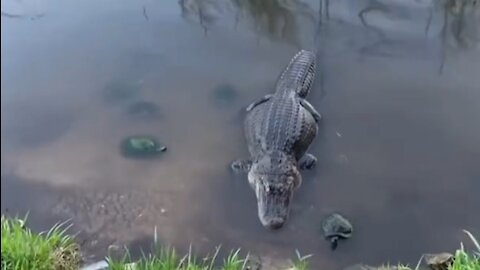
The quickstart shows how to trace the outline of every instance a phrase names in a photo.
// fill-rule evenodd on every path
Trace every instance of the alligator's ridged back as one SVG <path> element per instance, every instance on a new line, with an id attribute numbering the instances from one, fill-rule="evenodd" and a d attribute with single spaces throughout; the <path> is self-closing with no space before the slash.
<path id="1" fill-rule="evenodd" d="M 293 57 L 290 63 L 280 77 L 277 86 L 277 90 L 270 100 L 253 108 L 246 117 L 245 126 L 246 137 L 251 155 L 254 159 L 266 154 L 271 155 L 277 151 L 282 153 L 299 159 L 307 150 L 317 133 L 317 125 L 313 117 L 300 103 L 301 97 L 307 95 L 313 81 L 315 62 L 314 54 L 310 52 L 302 50 Z"/>
<path id="2" fill-rule="evenodd" d="M 250 154 L 254 159 L 264 154 L 279 151 L 287 155 L 291 155 L 298 159 L 306 152 L 316 135 L 317 131 L 317 125 L 311 114 L 300 105 L 296 97 L 291 96 L 284 98 L 275 96 L 269 101 L 254 108 L 247 116 L 245 122 L 245 132 Z"/>
<path id="3" fill-rule="evenodd" d="M 315 75 L 315 54 L 309 51 L 301 50 L 294 56 L 281 75 L 277 82 L 276 91 L 284 91 L 287 89 L 293 89 L 297 92 L 300 97 L 305 98 L 308 94 L 312 86 Z"/>

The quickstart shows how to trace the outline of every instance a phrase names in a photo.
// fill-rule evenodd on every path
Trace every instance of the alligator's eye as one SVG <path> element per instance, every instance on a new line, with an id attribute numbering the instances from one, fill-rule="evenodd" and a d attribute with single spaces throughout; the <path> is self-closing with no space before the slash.
<path id="1" fill-rule="evenodd" d="M 287 183 L 290 185 L 294 183 L 294 178 L 292 176 L 288 176 L 287 179 Z"/>
<path id="2" fill-rule="evenodd" d="M 296 179 L 292 176 L 290 176 L 287 178 L 287 182 L 290 186 L 294 186 L 292 187 L 297 188 L 299 186 L 299 182 L 294 180 Z"/>

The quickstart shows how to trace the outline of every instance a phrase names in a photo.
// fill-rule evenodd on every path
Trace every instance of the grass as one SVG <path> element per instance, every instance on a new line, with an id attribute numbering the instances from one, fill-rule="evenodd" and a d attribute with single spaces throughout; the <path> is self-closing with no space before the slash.
<path id="1" fill-rule="evenodd" d="M 183 257 L 178 256 L 174 249 L 161 249 L 159 253 L 155 255 L 145 255 L 140 259 L 131 263 L 128 254 L 122 260 L 114 260 L 108 257 L 107 261 L 111 270 L 169 270 L 238 270 L 251 269 L 248 267 L 249 259 L 248 253 L 245 257 L 240 257 L 240 249 L 232 251 L 227 257 L 220 261 L 217 256 L 221 248 L 217 248 L 212 256 L 208 256 L 200 260 L 195 258 L 192 254 L 191 250 Z M 296 261 L 292 266 L 291 270 L 307 270 L 308 265 L 303 258 Z"/>
<path id="2" fill-rule="evenodd" d="M 311 254 L 302 256 L 298 250 L 296 250 L 296 256 L 297 256 L 296 260 L 292 262 L 292 266 L 290 270 L 306 270 L 310 269 L 308 259 L 312 256 Z"/>
<path id="3" fill-rule="evenodd" d="M 240 256 L 240 249 L 235 250 L 230 252 L 228 256 L 222 260 L 217 259 L 221 247 L 217 247 L 213 255 L 199 260 L 194 257 L 191 250 L 183 257 L 178 256 L 174 249 L 160 249 L 159 253 L 155 255 L 143 255 L 143 257 L 137 261 L 131 262 L 128 254 L 123 257 L 123 259 L 117 260 L 109 258 L 107 260 L 110 270 L 238 270 L 257 269 L 249 267 L 249 253 L 244 257 Z M 301 256 L 297 250 L 297 259 L 293 261 L 290 270 L 306 270 L 310 269 L 307 260 L 311 255 Z M 219 267 L 219 262 L 221 262 Z"/>
<path id="4" fill-rule="evenodd" d="M 162 249 L 159 254 L 145 256 L 141 259 L 135 262 L 128 264 L 129 256 L 125 256 L 123 260 L 117 261 L 110 259 L 108 260 L 110 267 L 109 269 L 116 270 L 245 270 L 248 262 L 248 255 L 245 257 L 239 257 L 240 250 L 233 251 L 227 258 L 223 260 L 223 264 L 219 267 L 215 265 L 219 249 L 217 248 L 213 256 L 205 258 L 199 261 L 193 258 L 191 248 L 186 256 L 180 258 L 173 249 Z M 459 249 L 455 251 L 453 264 L 449 268 L 449 270 L 480 270 L 480 245 L 474 236 L 469 231 L 464 231 L 471 240 L 475 247 L 475 250 L 471 252 L 466 252 L 462 242 Z M 310 269 L 308 260 L 312 255 L 303 256 L 296 250 L 297 258 L 293 261 L 291 267 L 287 270 L 306 270 Z M 412 268 L 407 265 L 398 264 L 394 266 L 390 265 L 385 265 L 375 268 L 368 268 L 379 270 L 419 270 L 428 268 L 420 268 L 423 257 L 422 255 L 416 267 Z"/>
<path id="5" fill-rule="evenodd" d="M 471 252 L 467 252 L 464 247 L 463 243 L 460 244 L 460 248 L 456 250 L 453 259 L 453 264 L 449 266 L 448 270 L 480 270 L 480 245 L 476 238 L 468 231 L 464 230 L 465 234 L 469 237 L 472 242 L 474 246 L 474 250 Z M 379 270 L 390 270 L 394 269 L 399 270 L 421 270 L 420 266 L 423 256 L 422 256 L 419 261 L 415 268 L 412 268 L 407 265 L 400 264 L 393 267 L 389 265 L 385 265 L 376 269 Z"/>
<path id="6" fill-rule="evenodd" d="M 129 254 L 125 255 L 123 259 L 117 260 L 110 258 L 106 259 L 109 265 L 109 269 L 114 270 L 123 270 L 127 269 L 144 270 L 210 270 L 219 269 L 215 264 L 217 263 L 217 256 L 220 250 L 218 247 L 212 257 L 208 256 L 200 260 L 193 256 L 190 248 L 189 252 L 184 257 L 179 257 L 175 250 L 170 248 L 165 249 L 160 249 L 158 253 L 156 254 L 143 255 L 143 257 L 137 261 L 131 262 Z M 240 249 L 231 252 L 223 261 L 220 269 L 224 270 L 238 270 L 245 269 L 245 266 L 248 260 L 248 255 L 244 258 L 239 256 Z"/>
<path id="7" fill-rule="evenodd" d="M 75 243 L 73 238 L 65 233 L 68 228 L 64 223 L 53 226 L 49 231 L 38 234 L 34 233 L 29 229 L 25 227 L 25 222 L 26 218 L 22 219 L 16 218 L 12 219 L 1 216 L 1 270 L 29 270 L 33 269 L 40 270 L 55 270 L 60 269 L 64 270 L 77 269 L 80 261 L 80 256 L 78 251 L 78 247 Z"/>
<path id="8" fill-rule="evenodd" d="M 220 246 L 216 248 L 212 256 L 208 255 L 204 258 L 199 260 L 193 255 L 191 245 L 187 254 L 183 257 L 179 257 L 175 250 L 170 248 L 157 249 L 158 243 L 157 230 L 155 226 L 154 231 L 154 250 L 157 250 L 157 254 L 153 254 L 143 255 L 141 259 L 132 262 L 128 249 L 126 253 L 120 260 L 109 257 L 107 258 L 108 270 L 240 270 L 257 269 L 249 265 L 251 262 L 248 254 L 244 257 L 240 256 L 240 249 L 231 251 L 228 256 L 221 261 L 221 266 L 219 267 L 218 255 L 220 251 Z M 312 255 L 301 256 L 298 250 L 296 250 L 297 259 L 291 262 L 291 267 L 287 270 L 306 270 L 310 269 L 307 259 Z"/>
<path id="9" fill-rule="evenodd" d="M 464 231 L 472 241 L 474 245 L 476 250 L 470 253 L 466 252 L 464 248 L 463 243 L 461 243 L 460 248 L 455 252 L 453 265 L 451 266 L 451 270 L 480 270 L 480 245 L 476 238 L 468 231 Z"/>
<path id="10" fill-rule="evenodd" d="M 37 234 L 25 227 L 25 219 L 8 218 L 1 216 L 1 270 L 68 270 L 79 269 L 80 257 L 78 247 L 73 237 L 66 234 L 67 226 L 63 223 L 55 225 L 47 232 Z M 106 258 L 110 270 L 240 270 L 251 269 L 249 255 L 241 256 L 239 249 L 230 252 L 228 256 L 222 259 L 218 255 L 221 247 L 217 247 L 212 255 L 199 259 L 193 255 L 191 247 L 186 255 L 180 257 L 173 248 L 158 249 L 154 254 L 143 255 L 140 259 L 133 261 L 128 253 L 121 259 Z M 474 251 L 466 251 L 462 242 L 459 249 L 455 251 L 453 263 L 448 270 L 480 270 L 480 245 L 475 237 L 469 231 L 464 231 L 473 243 Z M 312 255 L 303 256 L 296 250 L 296 259 L 291 262 L 291 267 L 287 270 L 306 270 L 311 269 L 308 260 Z M 370 269 L 385 270 L 391 269 L 404 270 L 419 270 L 422 258 L 414 269 L 404 265 L 398 265 L 394 268 L 388 265 Z M 157 238 L 155 232 L 154 245 L 157 246 Z"/>

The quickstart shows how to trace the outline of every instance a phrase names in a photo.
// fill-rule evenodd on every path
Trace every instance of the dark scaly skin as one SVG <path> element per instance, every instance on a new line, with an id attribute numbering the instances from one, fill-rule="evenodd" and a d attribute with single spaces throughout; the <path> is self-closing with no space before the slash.
<path id="1" fill-rule="evenodd" d="M 312 105 L 305 100 L 313 83 L 315 68 L 315 57 L 313 53 L 302 50 L 294 56 L 278 80 L 275 92 L 253 103 L 247 107 L 247 115 L 245 121 L 245 134 L 251 159 L 235 161 L 231 167 L 248 171 L 248 179 L 251 186 L 255 191 L 257 198 L 259 219 L 265 227 L 275 229 L 282 227 L 288 218 L 290 202 L 295 189 L 300 186 L 302 179 L 299 170 L 311 168 L 315 165 L 316 159 L 313 155 L 306 153 L 318 130 L 318 122 L 321 118 Z"/>

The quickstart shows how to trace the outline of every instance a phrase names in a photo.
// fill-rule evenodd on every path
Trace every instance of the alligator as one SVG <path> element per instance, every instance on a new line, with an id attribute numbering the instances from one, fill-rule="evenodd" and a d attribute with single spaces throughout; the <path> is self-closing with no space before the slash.
<path id="1" fill-rule="evenodd" d="M 318 131 L 318 126 L 321 116 L 316 110 L 306 99 L 314 82 L 316 64 L 314 53 L 301 49 L 291 60 L 277 80 L 274 93 L 269 94 L 247 106 L 244 124 L 244 130 L 250 158 L 246 159 L 237 159 L 230 165 L 234 171 L 248 173 L 248 180 L 257 197 L 258 215 L 263 226 L 270 229 L 280 229 L 286 222 L 289 214 L 290 204 L 294 191 L 301 185 L 302 179 L 300 171 L 313 168 L 317 161 L 316 157 L 307 152 Z"/>

